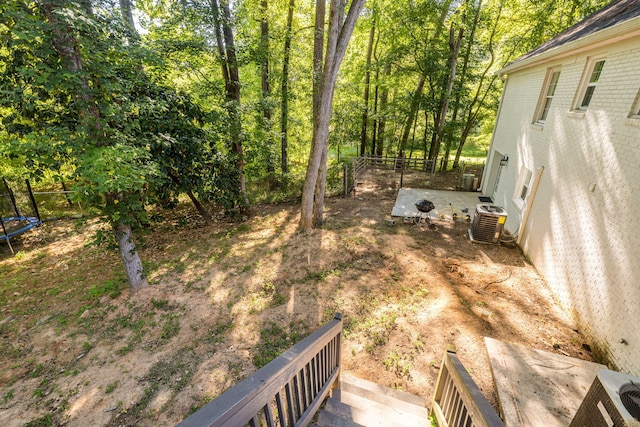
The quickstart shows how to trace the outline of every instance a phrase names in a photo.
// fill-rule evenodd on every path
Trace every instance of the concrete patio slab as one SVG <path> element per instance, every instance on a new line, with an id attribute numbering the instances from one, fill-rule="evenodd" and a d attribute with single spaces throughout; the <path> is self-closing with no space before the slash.
<path id="1" fill-rule="evenodd" d="M 467 208 L 469 216 L 473 217 L 476 207 L 480 202 L 478 198 L 481 194 L 477 192 L 470 192 L 405 188 L 401 188 L 398 193 L 396 201 L 391 214 L 392 217 L 406 217 L 411 218 L 421 216 L 414 204 L 420 200 L 427 199 L 434 203 L 436 209 L 427 214 L 434 219 L 438 219 L 441 213 L 447 218 L 451 219 L 453 213 L 450 207 L 450 203 L 457 212 L 459 218 L 463 215 L 462 210 Z"/>
<path id="2" fill-rule="evenodd" d="M 499 399 L 501 416 L 506 427 L 526 426 L 565 427 L 569 425 L 599 370 L 606 369 L 605 365 L 534 349 L 485 337 L 485 342 Z"/>

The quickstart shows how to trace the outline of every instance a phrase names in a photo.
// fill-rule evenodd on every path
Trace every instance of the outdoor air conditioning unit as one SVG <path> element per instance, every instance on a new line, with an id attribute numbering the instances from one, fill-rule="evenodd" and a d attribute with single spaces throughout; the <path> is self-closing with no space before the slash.
<path id="1" fill-rule="evenodd" d="M 498 243 L 502 233 L 507 217 L 507 213 L 505 209 L 499 206 L 484 204 L 478 204 L 475 213 L 470 233 L 471 240 L 474 241 L 486 243 Z"/>
<path id="2" fill-rule="evenodd" d="M 640 426 L 640 378 L 630 376 L 619 372 L 608 370 L 601 370 L 593 382 L 572 421 L 569 427 L 603 427 L 618 426 L 623 427 Z"/>

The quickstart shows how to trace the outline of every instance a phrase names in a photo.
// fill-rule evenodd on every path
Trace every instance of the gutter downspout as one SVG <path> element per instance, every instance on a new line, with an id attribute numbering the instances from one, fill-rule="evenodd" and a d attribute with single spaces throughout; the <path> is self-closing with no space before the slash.
<path id="1" fill-rule="evenodd" d="M 536 175 L 533 184 L 531 193 L 526 205 L 525 210 L 522 221 L 518 230 L 518 235 L 516 243 L 519 247 L 522 241 L 529 217 L 541 178 L 542 174 L 544 170 L 544 166 L 540 166 L 536 171 Z"/>

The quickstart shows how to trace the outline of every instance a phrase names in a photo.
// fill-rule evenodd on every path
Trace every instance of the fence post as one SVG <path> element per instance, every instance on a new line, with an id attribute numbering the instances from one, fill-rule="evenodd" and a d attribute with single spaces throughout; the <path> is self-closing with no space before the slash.
<path id="1" fill-rule="evenodd" d="M 349 193 L 348 174 L 348 164 L 346 163 L 345 162 L 344 167 L 343 184 L 344 190 L 344 194 L 346 197 Z"/>

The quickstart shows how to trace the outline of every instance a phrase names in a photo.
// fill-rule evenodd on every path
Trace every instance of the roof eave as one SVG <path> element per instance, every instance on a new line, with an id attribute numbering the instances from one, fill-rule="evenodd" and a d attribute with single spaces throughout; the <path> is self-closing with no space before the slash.
<path id="1" fill-rule="evenodd" d="M 529 58 L 511 63 L 498 71 L 499 78 L 504 78 L 509 74 L 539 65 L 548 62 L 560 59 L 586 51 L 591 50 L 622 41 L 631 38 L 640 36 L 640 16 L 625 21 L 616 25 L 586 36 L 578 40 L 572 41 Z"/>

